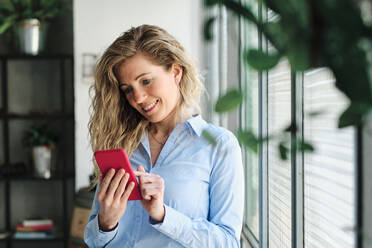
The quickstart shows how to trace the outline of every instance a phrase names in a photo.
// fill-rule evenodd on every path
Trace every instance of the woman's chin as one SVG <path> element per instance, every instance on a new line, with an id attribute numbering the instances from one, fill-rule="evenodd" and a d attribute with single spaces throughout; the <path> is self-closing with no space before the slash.
<path id="1" fill-rule="evenodd" d="M 162 121 L 164 119 L 162 118 L 161 118 L 153 116 L 148 116 L 147 119 L 149 121 L 152 123 L 157 123 Z"/>

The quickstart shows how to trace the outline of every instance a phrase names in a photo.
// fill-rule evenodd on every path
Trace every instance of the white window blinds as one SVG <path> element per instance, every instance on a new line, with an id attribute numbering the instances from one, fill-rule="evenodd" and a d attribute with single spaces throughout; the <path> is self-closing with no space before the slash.
<path id="1" fill-rule="evenodd" d="M 275 139 L 270 139 L 268 146 L 268 185 L 269 231 L 269 247 L 272 248 L 278 247 L 291 248 L 291 165 L 290 158 L 286 161 L 281 160 L 278 150 L 278 141 Z M 269 135 L 276 134 L 282 130 L 291 123 L 291 71 L 287 61 L 282 61 L 273 69 L 268 72 L 268 131 Z M 290 148 L 290 143 L 287 147 Z"/>
<path id="2" fill-rule="evenodd" d="M 304 217 L 305 247 L 312 248 L 354 248 L 354 234 L 350 231 L 355 224 L 354 211 L 355 199 L 354 195 L 355 161 L 354 128 L 338 129 L 337 124 L 338 117 L 347 104 L 346 98 L 335 88 L 335 80 L 329 70 L 323 68 L 304 73 L 304 137 L 314 145 L 316 149 L 314 153 L 306 153 L 304 157 Z M 317 111 L 321 111 L 322 115 L 310 117 L 305 114 Z"/>

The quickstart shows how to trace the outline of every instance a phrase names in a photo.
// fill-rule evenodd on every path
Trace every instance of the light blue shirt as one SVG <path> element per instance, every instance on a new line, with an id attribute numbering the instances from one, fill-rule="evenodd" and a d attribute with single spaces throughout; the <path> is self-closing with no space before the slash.
<path id="1" fill-rule="evenodd" d="M 244 179 L 240 145 L 235 137 L 229 130 L 207 123 L 198 115 L 176 126 L 170 135 L 153 167 L 151 163 L 149 140 L 146 134 L 130 159 L 133 169 L 136 170 L 139 165 L 143 166 L 147 172 L 160 175 L 165 181 L 164 199 L 165 215 L 163 223 L 154 223 L 139 201 L 128 201 L 126 210 L 115 229 L 109 232 L 99 230 L 98 221 L 99 203 L 95 196 L 90 217 L 85 230 L 85 241 L 89 247 L 148 248 L 182 247 L 199 248 L 210 247 L 217 248 L 240 247 L 240 237 L 243 219 L 244 197 Z M 211 145 L 200 133 L 205 129 L 217 139 L 217 146 Z"/>

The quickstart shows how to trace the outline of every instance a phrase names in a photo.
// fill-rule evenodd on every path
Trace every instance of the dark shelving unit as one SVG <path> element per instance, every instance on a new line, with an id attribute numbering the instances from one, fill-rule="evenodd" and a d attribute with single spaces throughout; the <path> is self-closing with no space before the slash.
<path id="1" fill-rule="evenodd" d="M 54 247 L 68 247 L 69 229 L 75 185 L 75 148 L 74 142 L 75 138 L 74 99 L 74 75 L 73 71 L 74 65 L 73 56 L 68 54 L 45 55 L 33 56 L 9 54 L 11 55 L 0 55 L 0 150 L 0 180 L 0 207 L 4 211 L 0 213 L 0 220 L 4 220 L 6 224 L 0 225 L 0 232 L 8 232 L 12 234 L 7 238 L 0 240 L 0 248 L 23 247 L 29 247 L 48 246 L 47 242 L 52 242 Z M 23 131 L 31 125 L 37 123 L 46 123 L 55 129 L 60 137 L 57 147 L 58 151 L 51 178 L 45 179 L 33 176 L 28 152 L 26 148 L 20 145 Z M 26 218 L 37 218 L 44 217 L 55 220 L 57 231 L 54 238 L 40 239 L 17 239 L 13 236 L 16 224 Z M 16 164 L 22 164 L 26 169 L 20 173 L 9 173 Z"/>

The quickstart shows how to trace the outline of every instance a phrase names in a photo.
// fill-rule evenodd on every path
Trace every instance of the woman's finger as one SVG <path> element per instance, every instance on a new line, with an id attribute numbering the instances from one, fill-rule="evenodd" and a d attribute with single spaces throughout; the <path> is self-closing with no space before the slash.
<path id="1" fill-rule="evenodd" d="M 135 184 L 134 182 L 130 182 L 126 188 L 123 194 L 122 195 L 121 200 L 124 201 L 128 201 L 128 199 L 131 193 L 134 188 Z"/>
<path id="2" fill-rule="evenodd" d="M 146 172 L 142 166 L 138 166 L 137 168 L 137 172 L 136 170 L 135 172 L 139 178 L 139 183 L 141 186 L 144 182 L 143 181 L 143 177 L 147 175 L 149 173 L 146 173 Z"/>
<path id="3" fill-rule="evenodd" d="M 160 186 L 154 186 L 156 187 L 151 187 L 142 189 L 142 190 L 144 194 L 144 195 L 148 195 L 153 196 L 151 195 L 157 194 L 162 192 L 162 187 Z"/>
<path id="4" fill-rule="evenodd" d="M 154 182 L 143 184 L 142 187 L 144 189 L 148 189 L 153 188 L 162 187 L 162 183 L 159 181 L 152 181 Z"/>
<path id="5" fill-rule="evenodd" d="M 143 184 L 140 189 L 141 190 L 141 194 L 144 196 L 148 195 L 152 195 L 157 194 L 162 192 L 164 188 L 161 182 L 153 182 L 155 183 Z"/>
<path id="6" fill-rule="evenodd" d="M 113 198 L 114 194 L 115 193 L 120 182 L 125 172 L 124 169 L 119 169 L 121 170 L 117 171 L 115 175 L 111 181 L 107 191 L 106 193 L 107 197 L 112 198 Z"/>
<path id="7" fill-rule="evenodd" d="M 155 187 L 151 188 L 143 189 L 142 193 L 141 193 L 144 199 L 149 200 L 150 200 L 152 196 L 153 197 L 158 195 L 162 193 L 162 188 L 160 187 Z"/>
<path id="8" fill-rule="evenodd" d="M 122 195 L 124 192 L 127 185 L 127 184 L 129 177 L 129 173 L 125 173 L 120 182 L 116 191 L 114 195 L 114 199 L 116 200 L 120 200 L 122 196 Z"/>
<path id="9" fill-rule="evenodd" d="M 133 171 L 136 177 L 137 175 L 137 177 L 140 176 L 145 175 L 150 173 L 139 171 Z"/>
<path id="10" fill-rule="evenodd" d="M 106 194 L 107 190 L 109 186 L 113 176 L 114 176 L 115 172 L 115 170 L 114 169 L 110 169 L 106 174 L 104 178 L 103 177 L 102 182 L 100 186 L 100 189 L 97 195 L 98 200 L 102 200 L 103 198 Z"/>
<path id="11" fill-rule="evenodd" d="M 145 174 L 147 175 L 140 176 L 141 183 L 146 184 L 146 183 L 150 183 L 160 181 L 163 179 L 158 175 L 152 174 Z"/>

